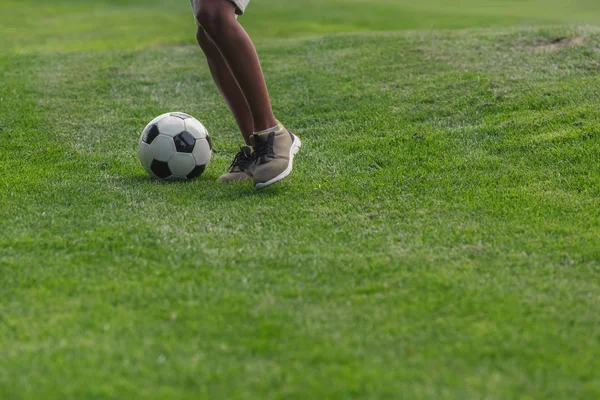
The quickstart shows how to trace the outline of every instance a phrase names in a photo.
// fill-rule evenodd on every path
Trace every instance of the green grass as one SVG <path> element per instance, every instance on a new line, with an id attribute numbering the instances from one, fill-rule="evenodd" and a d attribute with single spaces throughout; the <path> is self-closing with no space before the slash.
<path id="1" fill-rule="evenodd" d="M 214 181 L 226 168 L 241 139 L 213 84 L 200 52 L 192 43 L 194 27 L 185 1 L 52 1 L 38 7 L 33 1 L 2 2 L 0 10 L 0 120 L 0 399 L 200 398 L 247 399 L 407 398 L 428 399 L 595 399 L 600 397 L 600 162 L 600 28 L 589 25 L 600 13 L 591 1 L 573 1 L 567 10 L 557 1 L 457 1 L 454 8 L 446 1 L 254 1 L 243 21 L 257 41 L 278 116 L 304 140 L 292 178 L 259 193 L 248 183 L 221 186 Z M 154 182 L 146 177 L 135 154 L 139 132 L 153 116 L 172 110 L 191 112 L 208 125 L 217 151 L 203 179 L 190 184 Z"/>
<path id="2" fill-rule="evenodd" d="M 247 17 L 240 19 L 254 39 L 293 38 L 345 32 L 390 31 L 413 29 L 439 29 L 540 24 L 596 24 L 600 17 L 600 8 L 595 0 L 571 0 L 566 7 L 565 0 L 297 0 L 290 1 L 272 0 L 254 0 Z M 100 0 L 96 1 L 74 0 L 54 0 L 42 2 L 31 0 L 3 0 L 0 4 L 0 48 L 12 52 L 52 52 L 70 50 L 140 49 L 168 44 L 194 44 L 194 26 L 188 0 Z"/>

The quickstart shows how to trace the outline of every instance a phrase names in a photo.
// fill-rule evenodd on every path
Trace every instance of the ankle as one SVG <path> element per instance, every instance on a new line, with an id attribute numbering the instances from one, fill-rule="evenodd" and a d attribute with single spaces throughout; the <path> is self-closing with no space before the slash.
<path id="1" fill-rule="evenodd" d="M 279 126 L 280 125 L 278 121 L 273 117 L 257 122 L 254 123 L 254 133 L 263 133 L 267 131 L 276 130 Z"/>

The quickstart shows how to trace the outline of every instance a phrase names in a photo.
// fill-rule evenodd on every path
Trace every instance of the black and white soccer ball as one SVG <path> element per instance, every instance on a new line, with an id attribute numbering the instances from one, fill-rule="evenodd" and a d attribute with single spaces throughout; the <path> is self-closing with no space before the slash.
<path id="1" fill-rule="evenodd" d="M 153 177 L 171 180 L 190 180 L 198 178 L 205 170 L 208 165 L 212 155 L 212 146 L 207 130 L 198 120 L 187 114 L 178 112 L 172 112 L 157 117 L 148 124 L 141 135 L 138 149 L 140 161 L 147 172 Z"/>

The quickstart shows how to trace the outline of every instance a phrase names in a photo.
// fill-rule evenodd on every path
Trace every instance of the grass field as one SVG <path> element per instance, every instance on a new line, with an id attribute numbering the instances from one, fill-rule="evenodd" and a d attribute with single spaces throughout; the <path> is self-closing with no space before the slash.
<path id="1" fill-rule="evenodd" d="M 226 168 L 241 141 L 233 120 L 215 89 L 200 51 L 193 45 L 194 27 L 186 0 L 51 0 L 44 2 L 3 0 L 0 4 L 0 394 L 0 399 L 391 399 L 596 399 L 600 397 L 600 32 L 597 1 L 485 0 L 254 0 L 242 22 L 256 40 L 278 117 L 305 142 L 291 179 L 259 193 L 248 183 L 222 186 L 214 181 Z M 136 157 L 139 130 L 154 116 L 172 109 L 191 113 L 207 124 L 217 150 L 208 170 L 198 182 L 167 184 L 148 180 Z"/>

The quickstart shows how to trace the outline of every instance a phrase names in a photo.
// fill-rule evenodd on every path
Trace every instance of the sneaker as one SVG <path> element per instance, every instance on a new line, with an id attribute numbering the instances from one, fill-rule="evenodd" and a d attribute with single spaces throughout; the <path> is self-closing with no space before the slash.
<path id="1" fill-rule="evenodd" d="M 279 124 L 276 128 L 265 132 L 254 134 L 251 138 L 254 147 L 253 160 L 249 173 L 253 176 L 255 187 L 261 189 L 271 185 L 285 178 L 292 172 L 294 156 L 299 152 L 301 145 L 300 139 L 286 129 L 283 125 Z"/>
<path id="2" fill-rule="evenodd" d="M 246 171 L 252 162 L 253 161 L 252 154 L 252 148 L 249 146 L 242 146 L 240 150 L 236 155 L 233 161 L 228 170 L 228 172 L 221 176 L 217 181 L 220 182 L 233 182 L 245 180 L 252 178 Z"/>

